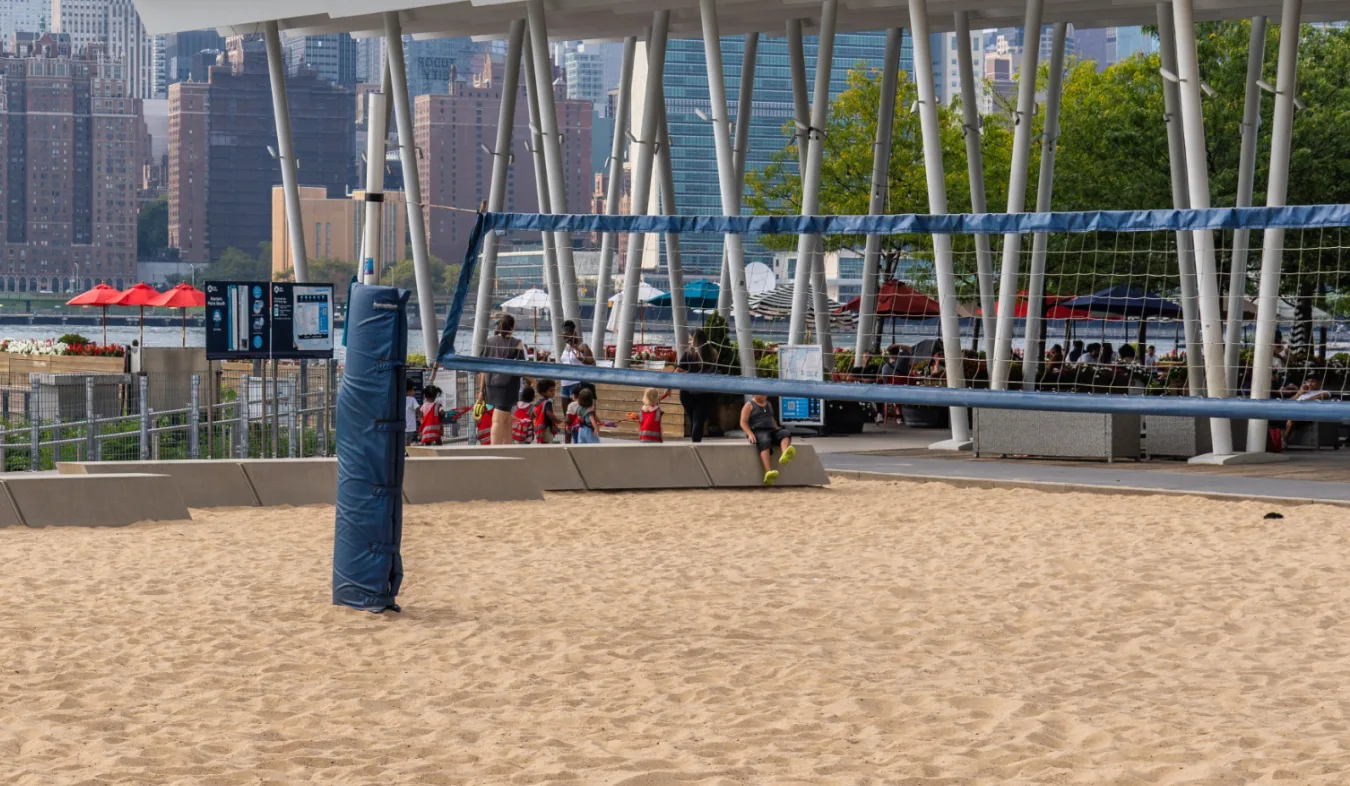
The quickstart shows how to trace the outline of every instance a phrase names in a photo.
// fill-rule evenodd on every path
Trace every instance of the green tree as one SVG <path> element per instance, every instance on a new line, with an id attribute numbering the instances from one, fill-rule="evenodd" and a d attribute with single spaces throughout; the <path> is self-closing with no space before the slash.
<path id="1" fill-rule="evenodd" d="M 253 256 L 237 248 L 232 247 L 225 250 L 217 260 L 208 265 L 199 277 L 203 281 L 209 280 L 220 281 L 264 281 L 270 279 L 270 259 L 264 260 Z"/>
<path id="2" fill-rule="evenodd" d="M 355 262 L 349 262 L 330 258 L 321 257 L 308 259 L 308 274 L 310 283 L 332 283 L 339 297 L 344 297 L 352 277 L 356 275 L 357 266 Z M 283 273 L 275 275 L 273 280 L 282 281 L 295 281 L 293 268 Z"/>
<path id="3" fill-rule="evenodd" d="M 457 283 L 461 265 L 448 265 L 434 257 L 429 260 L 429 264 L 434 291 L 439 295 L 452 292 Z M 381 277 L 382 283 L 416 292 L 415 266 L 412 259 L 405 259 L 388 268 Z"/>
<path id="4" fill-rule="evenodd" d="M 168 246 L 168 202 L 166 197 L 149 203 L 139 212 L 137 223 L 137 231 L 138 253 L 141 258 L 146 259 L 153 258 L 163 252 Z"/>

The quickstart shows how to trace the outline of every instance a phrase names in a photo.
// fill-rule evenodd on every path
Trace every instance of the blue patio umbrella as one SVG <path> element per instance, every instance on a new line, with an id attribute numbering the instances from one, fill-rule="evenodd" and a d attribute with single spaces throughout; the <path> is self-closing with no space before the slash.
<path id="1" fill-rule="evenodd" d="M 720 289 L 719 285 L 706 279 L 687 282 L 683 289 L 685 305 L 687 308 L 706 309 L 715 308 L 718 303 Z M 667 293 L 648 301 L 650 305 L 661 307 L 668 307 L 672 305 L 671 293 Z"/>
<path id="2" fill-rule="evenodd" d="M 1103 315 L 1142 319 L 1180 319 L 1182 312 L 1180 306 L 1159 296 L 1153 295 L 1133 286 L 1123 284 L 1091 294 L 1075 297 L 1058 303 L 1059 306 L 1071 309 L 1080 309 Z"/>

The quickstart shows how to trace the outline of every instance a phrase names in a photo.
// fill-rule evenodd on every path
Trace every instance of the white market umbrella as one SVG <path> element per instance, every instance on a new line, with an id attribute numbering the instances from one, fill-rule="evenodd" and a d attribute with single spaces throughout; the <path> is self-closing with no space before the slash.
<path id="1" fill-rule="evenodd" d="M 638 297 L 638 301 L 644 303 L 666 294 L 652 286 L 644 280 L 639 282 Z M 621 288 L 608 301 L 612 308 L 621 301 L 623 296 L 623 292 Z"/>
<path id="2" fill-rule="evenodd" d="M 547 292 L 536 288 L 532 288 L 501 304 L 501 310 L 507 313 L 532 314 L 532 343 L 537 345 L 537 318 L 540 310 L 548 311 L 549 305 L 549 298 Z"/>
<path id="3" fill-rule="evenodd" d="M 614 333 L 617 329 L 617 319 L 620 312 L 623 299 L 623 291 L 621 290 L 609 299 L 610 312 L 607 322 L 607 330 Z M 644 304 L 666 294 L 644 281 L 640 281 L 638 295 L 639 302 Z M 645 308 L 641 308 L 640 313 L 641 322 L 639 343 L 645 344 Z"/>
<path id="4" fill-rule="evenodd" d="M 745 266 L 745 279 L 749 295 L 754 296 L 774 289 L 777 284 L 776 278 L 772 270 L 768 265 L 758 262 L 754 262 Z"/>

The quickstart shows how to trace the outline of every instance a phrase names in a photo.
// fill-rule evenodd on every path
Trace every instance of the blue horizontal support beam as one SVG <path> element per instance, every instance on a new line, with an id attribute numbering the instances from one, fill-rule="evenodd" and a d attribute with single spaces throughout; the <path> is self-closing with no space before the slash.
<path id="1" fill-rule="evenodd" d="M 583 377 L 590 382 L 742 395 L 759 394 L 843 401 L 876 402 L 929 406 L 1152 415 L 1217 418 L 1340 422 L 1350 420 L 1350 402 L 1330 401 L 1253 400 L 1244 398 L 1223 398 L 997 391 L 979 389 L 802 381 L 703 374 L 679 374 L 674 372 L 590 367 L 579 373 L 578 367 L 559 364 L 499 360 L 451 355 L 439 359 L 445 369 L 559 379 Z"/>

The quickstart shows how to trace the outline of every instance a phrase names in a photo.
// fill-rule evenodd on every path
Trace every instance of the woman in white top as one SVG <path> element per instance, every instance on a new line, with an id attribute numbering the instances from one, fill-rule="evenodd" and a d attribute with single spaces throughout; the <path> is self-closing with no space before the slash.
<path id="1" fill-rule="evenodd" d="M 576 325 L 573 320 L 566 320 L 563 324 L 563 333 L 564 347 L 558 362 L 564 365 L 585 366 L 595 366 L 596 362 L 591 349 L 581 339 Z M 574 390 L 581 382 L 577 380 L 560 380 L 561 394 L 564 400 L 569 400 Z"/>

